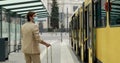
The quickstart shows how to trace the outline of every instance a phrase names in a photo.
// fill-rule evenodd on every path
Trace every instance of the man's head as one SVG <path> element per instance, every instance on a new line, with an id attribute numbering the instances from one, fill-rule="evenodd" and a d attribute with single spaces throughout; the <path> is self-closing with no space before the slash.
<path id="1" fill-rule="evenodd" d="M 30 22 L 30 21 L 34 22 L 34 17 L 36 16 L 35 13 L 36 12 L 28 12 L 27 17 L 27 21 Z"/>

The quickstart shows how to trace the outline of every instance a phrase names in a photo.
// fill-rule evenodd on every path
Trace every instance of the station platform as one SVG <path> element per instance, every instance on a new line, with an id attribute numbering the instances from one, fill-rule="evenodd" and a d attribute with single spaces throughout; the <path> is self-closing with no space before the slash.
<path id="1" fill-rule="evenodd" d="M 41 37 L 44 41 L 49 42 L 52 46 L 52 51 L 50 46 L 49 48 L 48 48 L 43 45 L 40 44 L 41 56 L 40 54 L 41 59 L 41 63 L 80 63 L 80 62 L 72 50 L 70 46 L 69 39 L 69 34 L 67 33 L 62 33 L 62 43 L 61 40 L 61 33 L 43 33 L 42 32 Z M 20 50 L 19 52 L 15 52 L 10 54 L 9 56 L 9 60 L 8 60 L 4 62 L 0 62 L 1 63 L 25 63 L 24 56 L 22 52 Z M 52 61 L 51 59 L 52 57 Z"/>

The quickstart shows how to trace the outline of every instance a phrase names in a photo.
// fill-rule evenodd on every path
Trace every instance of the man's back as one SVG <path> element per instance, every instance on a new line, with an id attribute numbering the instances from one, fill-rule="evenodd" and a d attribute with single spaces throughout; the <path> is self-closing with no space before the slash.
<path id="1" fill-rule="evenodd" d="M 37 27 L 34 23 L 30 22 L 25 23 L 22 27 L 22 50 L 24 53 L 33 54 L 40 53 L 39 48 L 39 43 L 35 41 L 35 38 L 33 33 L 34 31 Z"/>

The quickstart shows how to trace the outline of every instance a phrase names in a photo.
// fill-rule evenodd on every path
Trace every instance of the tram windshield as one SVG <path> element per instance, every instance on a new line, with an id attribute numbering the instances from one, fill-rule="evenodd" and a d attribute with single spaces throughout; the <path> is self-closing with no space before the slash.
<path id="1" fill-rule="evenodd" d="M 110 0 L 111 4 L 110 2 L 111 7 L 110 12 L 110 25 L 113 26 L 120 26 L 120 0 Z"/>

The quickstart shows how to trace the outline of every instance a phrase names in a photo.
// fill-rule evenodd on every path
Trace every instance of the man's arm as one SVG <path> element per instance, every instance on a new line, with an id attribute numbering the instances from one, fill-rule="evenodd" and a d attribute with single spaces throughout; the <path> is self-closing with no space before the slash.
<path id="1" fill-rule="evenodd" d="M 47 46 L 47 47 L 51 46 L 51 45 L 43 41 L 40 43 Z"/>
<path id="2" fill-rule="evenodd" d="M 33 29 L 33 34 L 36 41 L 37 42 L 38 42 L 48 47 L 51 45 L 47 43 L 40 39 L 39 30 L 37 25 L 35 25 Z"/>

